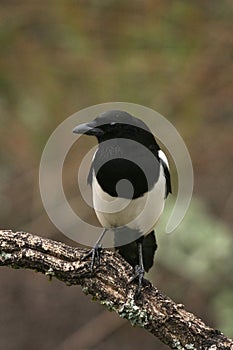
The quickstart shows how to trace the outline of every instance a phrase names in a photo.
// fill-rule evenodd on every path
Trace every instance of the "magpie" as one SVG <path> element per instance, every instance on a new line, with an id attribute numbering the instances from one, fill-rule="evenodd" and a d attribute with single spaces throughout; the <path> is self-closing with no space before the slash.
<path id="1" fill-rule="evenodd" d="M 115 230 L 115 243 L 116 249 L 130 265 L 134 267 L 135 273 L 131 280 L 139 279 L 137 293 L 141 291 L 144 273 L 149 271 L 153 264 L 157 244 L 154 232 L 154 227 L 163 211 L 166 198 L 171 191 L 171 184 L 168 160 L 160 148 L 148 126 L 141 120 L 122 110 L 109 110 L 96 117 L 93 121 L 76 126 L 73 130 L 74 133 L 95 136 L 98 141 L 98 148 L 93 157 L 87 181 L 92 188 L 93 204 L 97 217 L 104 230 L 94 246 L 83 258 L 91 256 L 91 274 L 97 260 L 100 261 L 101 241 L 108 230 Z M 113 210 L 109 210 L 110 206 L 113 205 Z"/>

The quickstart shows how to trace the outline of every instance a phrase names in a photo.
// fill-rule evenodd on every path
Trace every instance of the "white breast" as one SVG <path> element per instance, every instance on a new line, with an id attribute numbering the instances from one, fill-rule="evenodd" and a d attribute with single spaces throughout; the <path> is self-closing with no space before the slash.
<path id="1" fill-rule="evenodd" d="M 164 209 L 164 203 L 166 184 L 165 178 L 162 165 L 160 167 L 160 174 L 158 180 L 151 191 L 141 197 L 132 200 L 123 198 L 114 198 L 102 190 L 95 176 L 93 176 L 92 186 L 93 194 L 93 205 L 98 219 L 103 227 L 108 228 L 127 226 L 129 228 L 138 230 L 144 234 L 148 234 L 153 229 Z"/>

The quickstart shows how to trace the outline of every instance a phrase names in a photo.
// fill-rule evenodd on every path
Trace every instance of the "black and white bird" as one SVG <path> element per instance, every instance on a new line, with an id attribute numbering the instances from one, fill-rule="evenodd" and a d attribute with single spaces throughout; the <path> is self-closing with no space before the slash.
<path id="1" fill-rule="evenodd" d="M 110 110 L 100 115 L 92 121 L 78 126 L 73 129 L 74 133 L 96 136 L 98 143 L 98 148 L 94 155 L 87 181 L 92 187 L 94 209 L 98 219 L 103 228 L 103 232 L 93 248 L 86 256 L 92 256 L 91 271 L 93 272 L 95 262 L 99 257 L 101 247 L 100 242 L 108 229 L 113 229 L 116 234 L 116 248 L 126 261 L 135 268 L 135 274 L 132 280 L 138 278 L 138 293 L 140 293 L 144 272 L 149 270 L 153 266 L 154 254 L 157 248 L 154 227 L 162 214 L 165 200 L 171 191 L 170 173 L 167 158 L 160 148 L 150 130 L 144 122 L 124 111 L 118 110 Z"/>

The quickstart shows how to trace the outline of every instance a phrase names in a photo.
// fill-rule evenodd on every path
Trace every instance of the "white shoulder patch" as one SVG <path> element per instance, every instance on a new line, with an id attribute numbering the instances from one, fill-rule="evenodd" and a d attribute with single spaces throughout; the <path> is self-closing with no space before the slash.
<path id="1" fill-rule="evenodd" d="M 166 165 L 167 165 L 168 169 L 170 169 L 169 166 L 168 160 L 165 154 L 162 150 L 159 150 L 158 153 L 160 159 L 163 160 Z"/>

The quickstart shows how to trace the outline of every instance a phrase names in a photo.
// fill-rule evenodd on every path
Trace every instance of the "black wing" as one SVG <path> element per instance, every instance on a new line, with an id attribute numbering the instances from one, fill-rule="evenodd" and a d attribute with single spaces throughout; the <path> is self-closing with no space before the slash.
<path id="1" fill-rule="evenodd" d="M 87 184 L 91 186 L 92 184 L 93 174 L 94 168 L 93 167 L 93 163 L 92 161 L 89 173 L 87 179 Z"/>
<path id="2" fill-rule="evenodd" d="M 160 158 L 160 161 L 163 167 L 165 177 L 166 181 L 166 191 L 165 198 L 167 198 L 168 194 L 171 193 L 172 193 L 171 182 L 170 174 L 167 164 L 163 161 L 164 160 Z"/>

